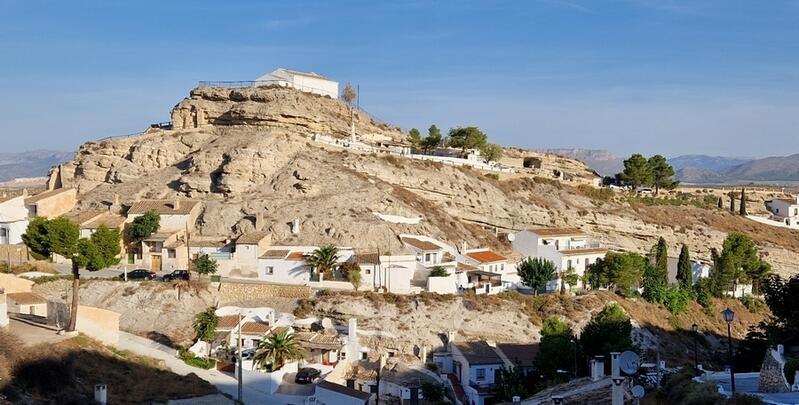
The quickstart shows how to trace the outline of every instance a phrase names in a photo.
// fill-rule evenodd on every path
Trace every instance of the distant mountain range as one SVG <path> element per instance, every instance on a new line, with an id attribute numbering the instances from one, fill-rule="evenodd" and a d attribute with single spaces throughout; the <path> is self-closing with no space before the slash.
<path id="1" fill-rule="evenodd" d="M 799 153 L 787 156 L 770 157 L 758 159 L 735 157 L 726 157 L 702 155 L 683 155 L 668 159 L 669 163 L 675 168 L 677 179 L 685 183 L 709 184 L 716 183 L 765 182 L 794 182 L 799 181 Z M 604 176 L 611 176 L 623 170 L 623 158 L 616 157 L 613 153 L 606 150 L 582 149 L 549 149 L 544 151 L 581 160 L 600 174 Z"/>
<path id="2" fill-rule="evenodd" d="M 74 152 L 66 152 L 47 150 L 35 150 L 26 152 L 14 153 L 0 153 L 0 182 L 6 181 L 18 178 L 25 178 L 46 176 L 49 170 L 52 166 L 72 160 L 74 157 Z"/>

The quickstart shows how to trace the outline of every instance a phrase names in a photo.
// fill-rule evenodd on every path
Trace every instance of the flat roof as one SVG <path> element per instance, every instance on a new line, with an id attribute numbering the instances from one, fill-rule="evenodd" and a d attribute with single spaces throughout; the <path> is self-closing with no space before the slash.
<path id="1" fill-rule="evenodd" d="M 572 256 L 592 254 L 605 253 L 609 250 L 605 248 L 585 248 L 583 249 L 569 249 L 557 251 L 562 255 L 565 256 Z"/>
<path id="2" fill-rule="evenodd" d="M 259 257 L 262 259 L 284 259 L 291 252 L 288 250 L 268 250 L 265 252 Z"/>
<path id="3" fill-rule="evenodd" d="M 31 292 L 20 292 L 16 293 L 8 293 L 7 297 L 15 302 L 19 305 L 44 304 L 47 304 L 47 300 L 39 295 Z"/>
<path id="4" fill-rule="evenodd" d="M 549 228 L 544 227 L 540 228 L 536 228 L 528 229 L 528 231 L 536 234 L 540 236 L 578 236 L 587 235 L 583 231 L 575 227 L 571 227 Z"/>

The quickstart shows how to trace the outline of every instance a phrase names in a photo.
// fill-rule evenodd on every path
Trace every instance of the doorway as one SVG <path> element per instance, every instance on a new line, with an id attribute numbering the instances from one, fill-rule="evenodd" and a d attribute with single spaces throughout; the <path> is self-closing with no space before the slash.
<path id="1" fill-rule="evenodd" d="M 162 269 L 162 259 L 161 255 L 152 255 L 151 258 L 151 270 L 155 272 L 160 272 Z"/>

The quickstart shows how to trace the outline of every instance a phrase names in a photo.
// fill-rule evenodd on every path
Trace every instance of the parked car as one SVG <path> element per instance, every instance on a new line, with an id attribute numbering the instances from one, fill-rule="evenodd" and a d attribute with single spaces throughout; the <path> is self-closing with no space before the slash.
<path id="1" fill-rule="evenodd" d="M 315 368 L 307 367 L 305 368 L 301 368 L 297 373 L 295 379 L 295 383 L 302 384 L 306 384 L 311 383 L 320 377 L 321 371 Z"/>
<path id="2" fill-rule="evenodd" d="M 156 273 L 146 269 L 135 269 L 127 272 L 127 280 L 152 280 L 156 278 Z M 125 280 L 125 273 L 120 274 L 119 278 Z"/>
<path id="3" fill-rule="evenodd" d="M 163 276 L 161 280 L 168 282 L 178 280 L 184 280 L 188 281 L 190 278 L 190 272 L 187 270 L 174 270 L 174 271 Z"/>

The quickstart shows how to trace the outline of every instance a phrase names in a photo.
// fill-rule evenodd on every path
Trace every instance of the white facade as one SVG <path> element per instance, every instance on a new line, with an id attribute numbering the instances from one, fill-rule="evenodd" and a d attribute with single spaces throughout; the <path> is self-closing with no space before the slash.
<path id="1" fill-rule="evenodd" d="M 799 195 L 794 199 L 776 199 L 766 202 L 767 207 L 772 215 L 772 219 L 782 222 L 786 225 L 791 227 L 795 227 L 799 226 Z"/>
<path id="2" fill-rule="evenodd" d="M 11 198 L 4 201 L 0 202 L 0 244 L 17 244 L 22 243 L 21 235 L 25 233 L 28 223 L 28 211 L 24 203 L 25 195 Z"/>
<path id="3" fill-rule="evenodd" d="M 506 366 L 504 362 L 494 350 L 484 342 L 471 342 L 471 344 L 484 346 L 483 349 L 489 355 L 472 355 L 465 353 L 455 343 L 451 347 L 453 366 L 455 374 L 459 379 L 466 395 L 471 403 L 478 405 L 484 405 L 486 398 L 491 397 L 491 390 L 495 383 L 496 376 L 502 368 Z M 480 361 L 475 361 L 476 356 L 480 358 Z"/>
<path id="4" fill-rule="evenodd" d="M 513 250 L 526 257 L 541 258 L 551 261 L 557 268 L 558 278 L 549 282 L 546 290 L 553 291 L 561 288 L 561 275 L 572 268 L 581 280 L 589 265 L 604 257 L 607 252 L 598 242 L 590 240 L 587 235 L 577 229 L 569 228 L 542 228 L 522 231 L 515 234 L 512 243 Z M 582 283 L 578 280 L 578 285 L 573 287 L 579 287 Z"/>
<path id="5" fill-rule="evenodd" d="M 339 90 L 338 89 L 338 82 L 329 79 L 313 72 L 308 73 L 290 70 L 282 68 L 279 68 L 271 72 L 260 77 L 255 80 L 255 86 L 262 86 L 277 85 L 287 87 L 291 87 L 305 92 L 327 96 L 334 99 L 338 99 Z"/>
<path id="6" fill-rule="evenodd" d="M 361 286 L 373 290 L 379 290 L 401 294 L 406 294 L 411 292 L 411 280 L 413 279 L 417 264 L 415 255 L 380 255 L 379 260 L 369 260 L 373 262 L 378 261 L 378 263 L 373 263 L 359 262 L 358 264 L 361 270 Z"/>

